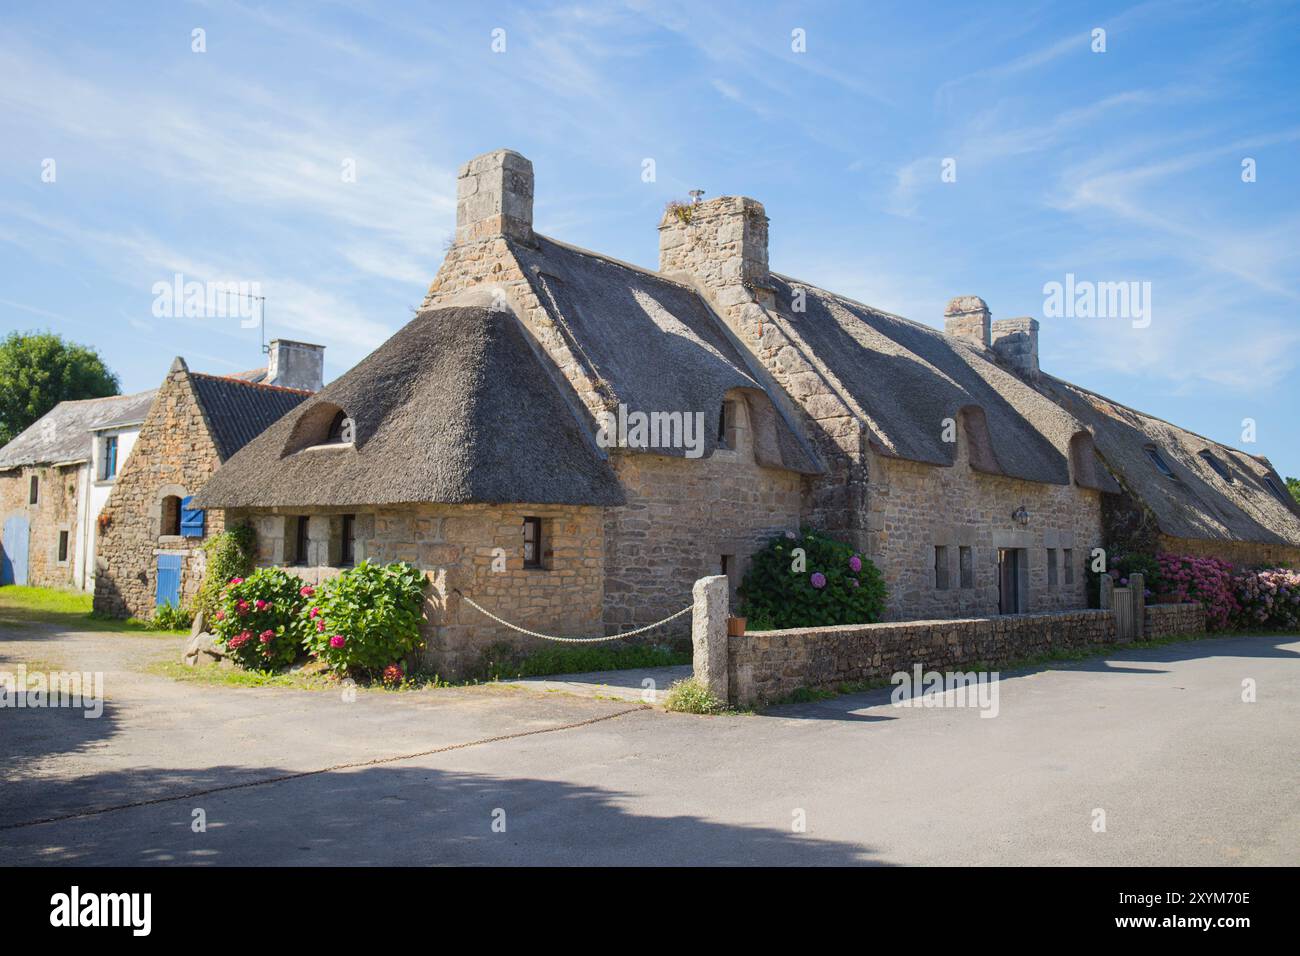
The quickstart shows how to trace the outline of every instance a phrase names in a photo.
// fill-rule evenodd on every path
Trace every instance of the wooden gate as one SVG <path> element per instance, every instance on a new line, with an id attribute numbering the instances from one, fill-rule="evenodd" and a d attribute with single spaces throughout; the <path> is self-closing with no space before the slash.
<path id="1" fill-rule="evenodd" d="M 157 561 L 156 606 L 160 607 L 165 605 L 178 606 L 180 592 L 182 557 L 178 555 L 159 555 Z"/>
<path id="2" fill-rule="evenodd" d="M 1124 642 L 1133 640 L 1135 636 L 1135 623 L 1133 595 L 1132 588 L 1117 588 L 1113 590 L 1114 609 L 1117 631 L 1117 641 Z"/>

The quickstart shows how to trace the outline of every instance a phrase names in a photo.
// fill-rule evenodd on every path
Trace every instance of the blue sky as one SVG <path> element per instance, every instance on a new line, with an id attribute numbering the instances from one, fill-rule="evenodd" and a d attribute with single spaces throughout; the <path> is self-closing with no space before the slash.
<path id="1" fill-rule="evenodd" d="M 0 330 L 48 328 L 98 348 L 130 391 L 156 386 L 176 353 L 198 370 L 224 373 L 262 365 L 257 332 L 229 318 L 154 318 L 152 284 L 172 278 L 257 281 L 268 298 L 268 334 L 325 343 L 328 379 L 342 373 L 406 321 L 435 273 L 454 224 L 454 176 L 459 163 L 490 148 L 513 147 L 534 161 L 538 231 L 652 268 L 657 262 L 655 227 L 665 202 L 695 189 L 756 197 L 768 208 L 772 268 L 919 321 L 941 326 L 944 303 L 958 293 L 983 295 L 996 317 L 1038 316 L 1044 369 L 1272 461 L 1285 474 L 1300 475 L 1300 181 L 1300 8 L 1272 3 L 924 4 L 575 4 L 213 3 L 51 3 L 5 7 L 0 31 Z M 1045 317 L 1043 286 L 1070 273 L 1081 280 L 1151 282 L 1152 322 Z M 1257 421 L 1257 443 L 1242 443 L 1242 419 Z M 956 159 L 956 182 L 941 182 L 943 159 Z M 1257 181 L 1242 182 L 1242 159 L 1255 159 Z M 806 31 L 806 53 L 792 51 L 792 30 Z M 1092 52 L 1094 28 L 1106 30 L 1106 52 Z M 206 53 L 192 52 L 193 29 L 205 30 Z M 655 159 L 656 181 L 642 181 L 643 159 Z M 43 160 L 55 159 L 55 182 L 42 182 Z M 495 28 L 505 30 L 505 53 L 491 50 Z M 344 183 L 341 168 L 351 158 L 357 181 Z"/>

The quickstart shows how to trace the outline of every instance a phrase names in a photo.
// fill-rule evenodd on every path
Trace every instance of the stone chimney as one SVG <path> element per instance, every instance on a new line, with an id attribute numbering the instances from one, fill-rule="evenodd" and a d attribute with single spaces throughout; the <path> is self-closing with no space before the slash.
<path id="1" fill-rule="evenodd" d="M 266 384 L 318 392 L 323 387 L 323 356 L 325 346 L 280 339 L 270 341 Z"/>
<path id="2" fill-rule="evenodd" d="M 985 301 L 977 296 L 959 296 L 950 300 L 945 310 L 945 333 L 973 344 L 986 348 L 990 347 L 990 330 L 991 314 Z"/>
<path id="3" fill-rule="evenodd" d="M 1039 359 L 1038 344 L 1040 327 L 1038 321 L 1030 317 L 1020 317 L 995 321 L 991 325 L 992 346 L 1000 358 L 1021 373 L 1028 375 L 1033 375 L 1039 373 Z"/>
<path id="4" fill-rule="evenodd" d="M 720 197 L 715 199 L 696 203 L 673 203 L 669 205 L 659 227 L 660 271 L 664 273 L 687 272 L 716 291 L 730 285 L 739 293 L 742 286 L 753 292 L 769 294 L 768 220 L 762 203 L 746 197 Z M 721 305 L 735 304 L 724 300 Z"/>
<path id="5" fill-rule="evenodd" d="M 532 241 L 534 174 L 531 162 L 516 151 L 501 149 L 475 157 L 460 168 L 457 185 L 457 210 L 456 243 L 464 243 L 504 236 L 527 242 Z"/>

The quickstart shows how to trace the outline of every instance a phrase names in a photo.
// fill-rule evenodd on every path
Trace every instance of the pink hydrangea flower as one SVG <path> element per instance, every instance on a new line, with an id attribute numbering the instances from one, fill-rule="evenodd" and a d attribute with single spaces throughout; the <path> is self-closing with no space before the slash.
<path id="1" fill-rule="evenodd" d="M 317 628 L 318 632 L 323 632 L 325 629 L 325 622 L 322 620 L 317 621 Z"/>
<path id="2" fill-rule="evenodd" d="M 821 572 L 815 572 L 811 575 L 810 582 L 815 589 L 820 589 L 826 587 L 827 580 Z"/>
<path id="3" fill-rule="evenodd" d="M 313 588 L 308 585 L 304 585 L 299 592 L 301 596 L 309 598 L 313 596 L 315 592 Z"/>
<path id="4" fill-rule="evenodd" d="M 233 586 L 243 583 L 244 579 L 240 577 L 232 577 L 229 582 L 230 585 Z"/>
<path id="5" fill-rule="evenodd" d="M 224 620 L 225 616 L 224 612 L 220 610 L 216 611 L 214 616 L 216 620 L 221 621 L 219 620 Z"/>
<path id="6" fill-rule="evenodd" d="M 269 629 L 264 631 L 260 634 L 260 640 L 263 644 L 267 644 L 271 642 L 275 636 L 272 630 Z"/>
<path id="7" fill-rule="evenodd" d="M 255 602 L 255 606 L 258 611 L 263 611 L 267 609 L 270 605 L 265 600 L 261 599 L 257 599 Z"/>
<path id="8" fill-rule="evenodd" d="M 859 556 L 855 554 L 849 560 L 849 566 L 854 573 L 860 572 L 862 568 L 862 562 Z"/>
<path id="9" fill-rule="evenodd" d="M 309 613 L 310 618 L 314 619 L 321 616 L 321 611 L 319 607 L 312 607 Z"/>
<path id="10" fill-rule="evenodd" d="M 336 634 L 329 639 L 330 646 L 335 649 L 341 648 L 345 645 L 346 641 L 342 635 Z"/>

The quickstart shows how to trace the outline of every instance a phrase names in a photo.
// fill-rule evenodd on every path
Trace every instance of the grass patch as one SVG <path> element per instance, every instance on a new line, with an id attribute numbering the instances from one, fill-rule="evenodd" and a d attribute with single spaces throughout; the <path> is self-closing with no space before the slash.
<path id="1" fill-rule="evenodd" d="M 148 622 L 135 619 L 121 619 L 99 616 L 92 611 L 92 595 L 80 591 L 26 586 L 8 585 L 0 588 L 0 627 L 24 627 L 36 624 L 51 624 L 68 630 L 146 634 L 169 636 L 186 633 L 180 630 L 156 630 Z"/>
<path id="2" fill-rule="evenodd" d="M 482 669 L 485 680 L 508 680 L 571 673 L 634 669 L 689 664 L 692 659 L 692 651 L 660 645 L 628 645 L 619 647 L 597 646 L 558 646 L 534 652 L 520 658 L 510 646 L 499 646 L 488 649 Z"/>
<path id="3" fill-rule="evenodd" d="M 674 683 L 670 688 L 665 700 L 665 709 L 669 711 L 696 714 L 714 715 L 724 713 L 727 709 L 726 704 L 715 697 L 701 684 L 692 677 Z"/>
<path id="4" fill-rule="evenodd" d="M 241 687 L 275 687 L 314 691 L 330 690 L 342 691 L 343 683 L 321 667 L 310 665 L 295 670 L 267 671 L 245 670 L 239 667 L 208 664 L 191 667 L 178 661 L 162 661 L 150 665 L 145 669 L 149 673 L 182 682 L 214 686 Z M 393 692 L 400 692 L 456 686 L 435 674 L 416 673 L 408 676 L 400 685 L 388 687 L 378 678 L 372 680 L 356 679 L 355 687 L 387 690 Z"/>

